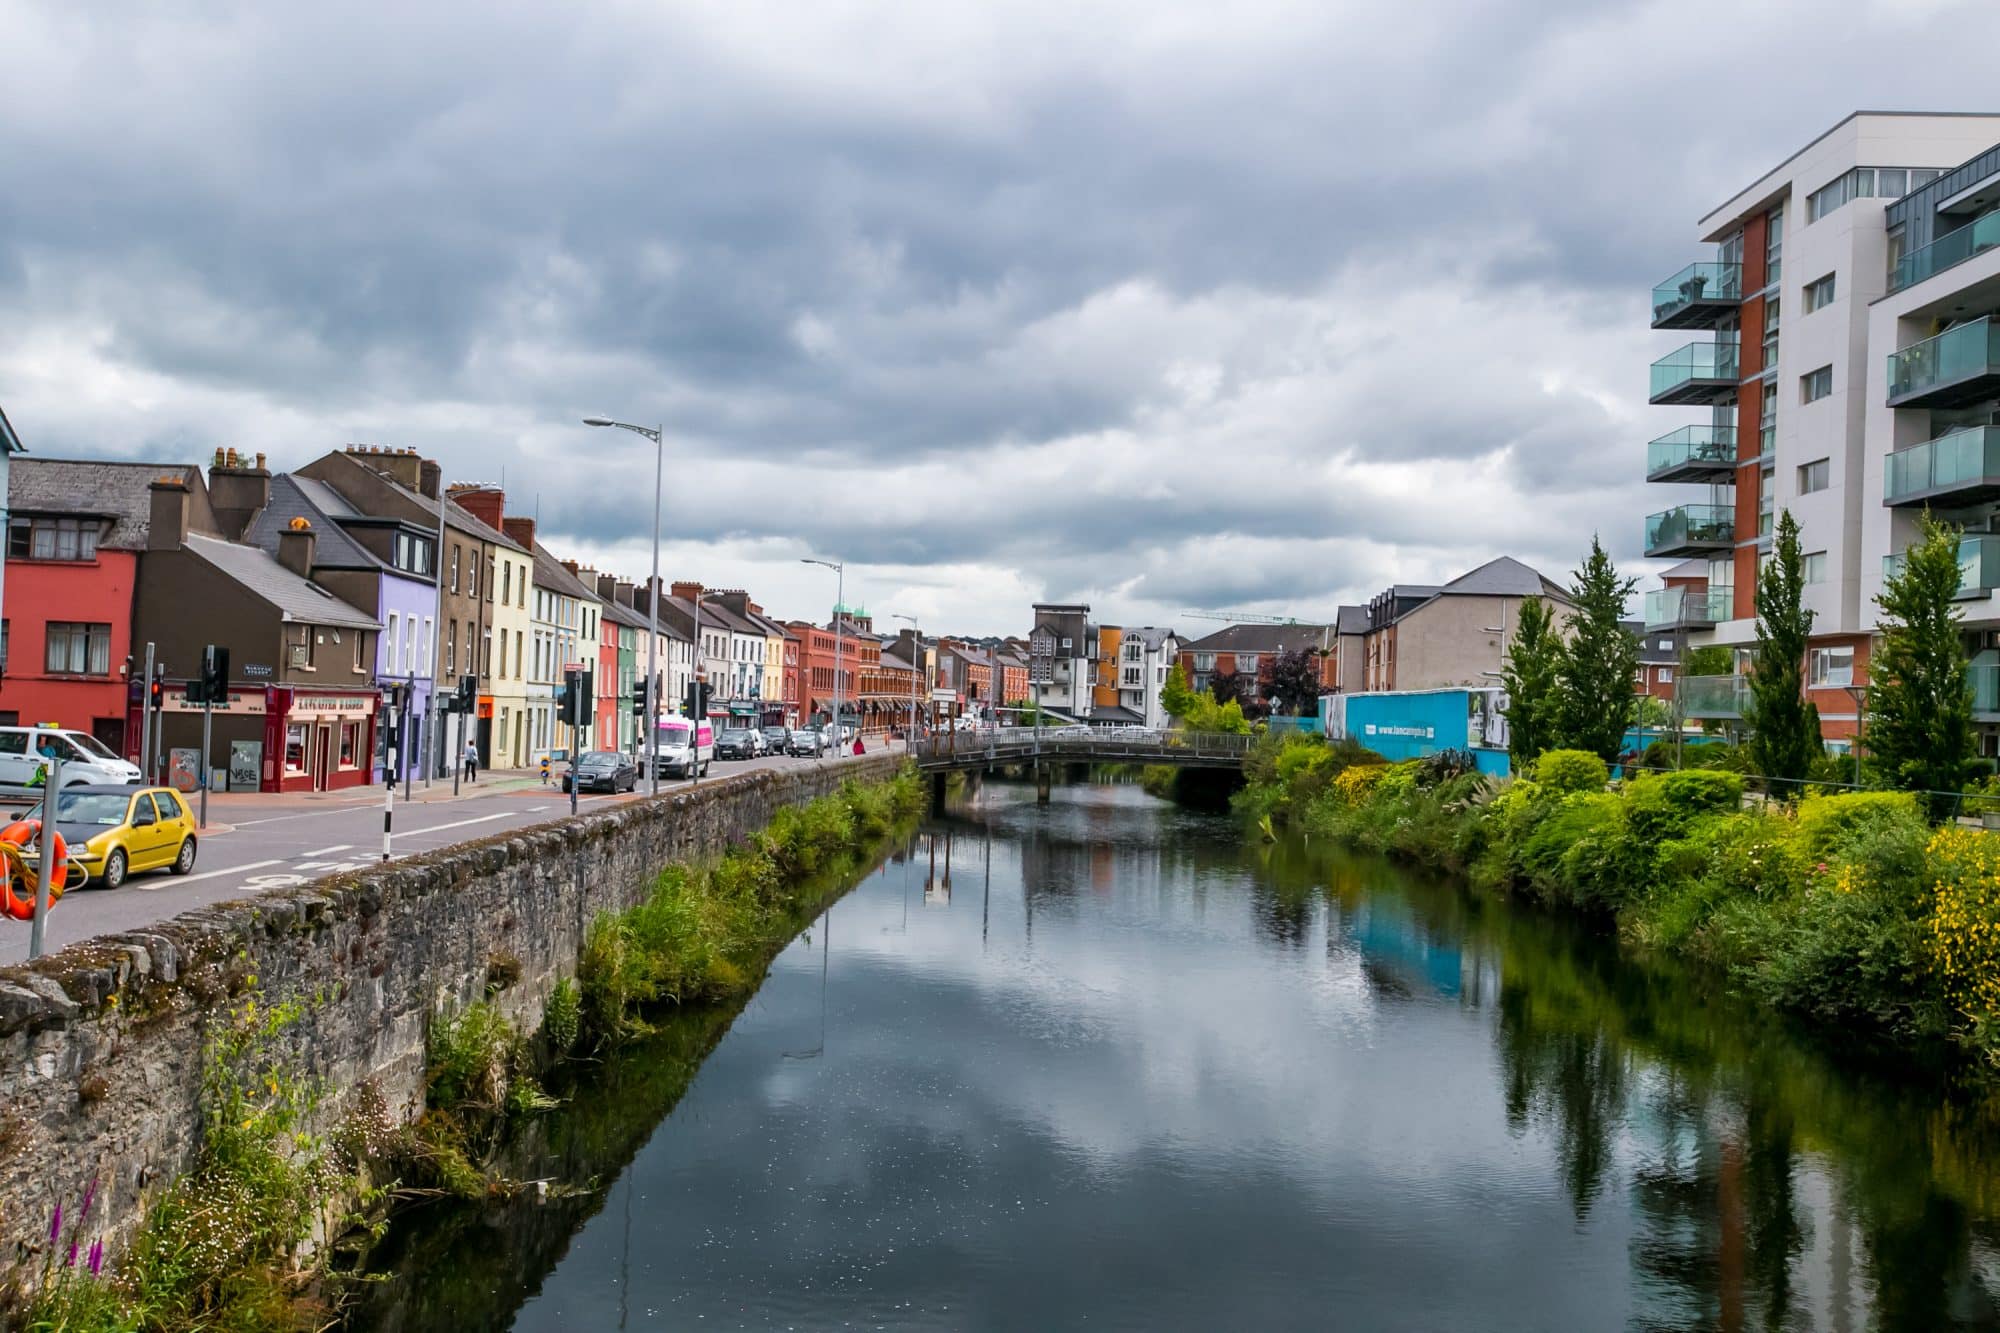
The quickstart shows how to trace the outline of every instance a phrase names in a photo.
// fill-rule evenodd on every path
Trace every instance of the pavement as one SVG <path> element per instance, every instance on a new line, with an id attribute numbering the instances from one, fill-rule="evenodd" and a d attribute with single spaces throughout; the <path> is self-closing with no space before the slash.
<path id="1" fill-rule="evenodd" d="M 211 793 L 208 828 L 199 836 L 196 869 L 186 877 L 156 871 L 133 875 L 115 892 L 88 886 L 65 895 L 45 921 L 45 953 L 96 935 L 137 929 L 195 908 L 381 864 L 383 788 L 373 786 L 327 793 L 265 794 Z M 414 784 L 409 801 L 396 789 L 391 857 L 414 855 L 567 816 L 570 802 L 554 776 L 545 787 L 536 770 L 489 772 L 454 797 L 450 780 Z M 0 916 L 0 967 L 28 960 L 29 924 Z M 757 769 L 844 761 L 769 756 L 755 760 L 714 762 L 707 781 Z M 644 780 L 636 794 L 580 794 L 579 811 L 645 798 Z M 686 781 L 661 778 L 661 793 L 687 785 Z"/>

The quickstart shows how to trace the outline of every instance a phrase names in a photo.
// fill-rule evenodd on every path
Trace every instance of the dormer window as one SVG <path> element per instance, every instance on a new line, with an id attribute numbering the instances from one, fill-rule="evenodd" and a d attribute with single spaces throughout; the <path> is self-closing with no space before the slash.
<path id="1" fill-rule="evenodd" d="M 61 518 L 50 516 L 19 516 L 11 519 L 9 526 L 8 559 L 81 561 L 94 559 L 103 525 L 101 520 L 93 518 Z"/>

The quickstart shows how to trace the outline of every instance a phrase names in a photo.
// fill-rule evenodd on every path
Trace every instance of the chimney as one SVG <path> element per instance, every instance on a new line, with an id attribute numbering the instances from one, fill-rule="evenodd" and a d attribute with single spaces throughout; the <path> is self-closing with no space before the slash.
<path id="1" fill-rule="evenodd" d="M 734 614 L 740 617 L 747 615 L 749 604 L 747 592 L 739 589 L 717 591 L 711 598 Z"/>
<path id="2" fill-rule="evenodd" d="M 492 525 L 501 527 L 508 537 L 532 553 L 535 548 L 536 521 L 530 517 L 503 516 L 500 522 Z"/>
<path id="3" fill-rule="evenodd" d="M 616 575 L 607 573 L 596 573 L 594 580 L 594 590 L 600 599 L 608 604 L 629 605 L 628 599 L 622 590 Z"/>
<path id="4" fill-rule="evenodd" d="M 504 492 L 498 489 L 473 485 L 449 487 L 447 491 L 448 496 L 462 508 L 492 528 L 504 530 Z"/>
<path id="5" fill-rule="evenodd" d="M 437 462 L 423 458 L 419 464 L 419 492 L 427 498 L 438 499 L 441 491 L 441 467 Z"/>
<path id="6" fill-rule="evenodd" d="M 147 551 L 163 552 L 179 550 L 184 544 L 188 529 L 189 491 L 184 480 L 177 476 L 165 475 L 150 483 L 150 516 L 147 544 Z"/>
<path id="7" fill-rule="evenodd" d="M 385 449 L 378 446 L 362 446 L 350 445 L 346 451 L 369 468 L 411 490 L 420 490 L 423 461 L 413 449 Z"/>
<path id="8" fill-rule="evenodd" d="M 704 587 L 699 582 L 689 581 L 675 581 L 670 586 L 672 596 L 692 602 L 701 597 L 704 592 Z"/>
<path id="9" fill-rule="evenodd" d="M 620 604 L 632 609 L 641 609 L 641 604 L 637 587 L 631 582 L 620 579 L 615 581 L 615 593 L 616 599 Z"/>
<path id="10" fill-rule="evenodd" d="M 234 449 L 224 451 L 222 463 L 210 465 L 208 485 L 210 506 L 222 535 L 229 540 L 239 540 L 258 513 L 270 502 L 270 472 L 261 464 L 262 455 L 256 465 L 249 465 Z"/>
<path id="11" fill-rule="evenodd" d="M 280 533 L 277 558 L 280 565 L 302 578 L 310 578 L 316 552 L 316 534 L 312 531 L 310 522 L 302 517 L 294 517 L 286 530 Z"/>

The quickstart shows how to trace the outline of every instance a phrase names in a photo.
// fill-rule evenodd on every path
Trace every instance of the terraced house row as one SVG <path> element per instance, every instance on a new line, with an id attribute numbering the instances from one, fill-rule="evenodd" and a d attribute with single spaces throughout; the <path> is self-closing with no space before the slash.
<path id="1" fill-rule="evenodd" d="M 1652 363 L 1648 399 L 1679 417 L 1647 446 L 1646 477 L 1683 495 L 1645 519 L 1646 554 L 1679 560 L 1645 602 L 1646 626 L 1686 647 L 1717 643 L 1735 649 L 1736 672 L 1681 679 L 1680 706 L 1691 718 L 1739 718 L 1746 693 L 1740 678 L 1755 637 L 1754 585 L 1759 563 L 1769 558 L 1776 513 L 1787 508 L 1802 527 L 1808 605 L 1816 614 L 1806 682 L 1831 746 L 1853 743 L 1876 617 L 1875 599 L 1926 508 L 1962 526 L 1963 612 L 1984 754 L 2000 753 L 2000 424 L 2000 115 L 1855 112 L 1705 215 L 1697 233 L 1714 250 L 1661 282 L 1651 293 L 1651 327 L 1696 337 Z"/>

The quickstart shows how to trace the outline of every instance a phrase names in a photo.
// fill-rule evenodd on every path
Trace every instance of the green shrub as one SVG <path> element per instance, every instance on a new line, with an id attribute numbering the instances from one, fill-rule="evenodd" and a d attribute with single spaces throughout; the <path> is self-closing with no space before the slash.
<path id="1" fill-rule="evenodd" d="M 1905 792 L 1846 792 L 1837 794 L 1808 796 L 1800 803 L 1798 821 L 1811 855 L 1823 858 L 1864 832 L 1897 825 L 1922 829 L 1927 827 L 1919 811 L 1916 795 Z"/>
<path id="2" fill-rule="evenodd" d="M 468 1109 L 492 1113 L 503 1109 L 519 1046 L 519 1038 L 496 1004 L 482 1000 L 454 1013 L 434 1014 L 428 1040 L 426 1081 L 428 1105 L 453 1111 Z"/>
<path id="3" fill-rule="evenodd" d="M 562 978 L 553 987 L 544 1008 L 542 1032 L 552 1051 L 558 1055 L 567 1053 L 575 1046 L 581 1031 L 581 991 L 576 982 L 569 978 Z"/>
<path id="4" fill-rule="evenodd" d="M 1609 782 L 1609 771 L 1604 761 L 1594 753 L 1576 750 L 1549 750 L 1536 760 L 1529 776 L 1540 786 L 1558 794 L 1602 791 Z"/>
<path id="5" fill-rule="evenodd" d="M 1699 814 L 1734 812 L 1740 808 L 1744 782 L 1739 776 L 1727 772 L 1685 771 L 1660 774 L 1647 773 L 1637 776 L 1624 785 L 1624 796 L 1634 835 L 1650 845 L 1676 836 Z"/>

